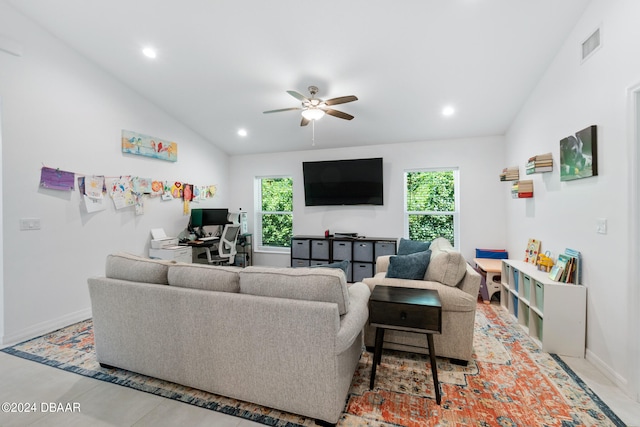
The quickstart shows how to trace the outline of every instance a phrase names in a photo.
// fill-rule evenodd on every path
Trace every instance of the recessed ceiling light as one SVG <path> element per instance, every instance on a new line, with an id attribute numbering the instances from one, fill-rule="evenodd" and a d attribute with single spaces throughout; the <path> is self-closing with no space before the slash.
<path id="1" fill-rule="evenodd" d="M 455 112 L 455 111 L 454 107 L 450 106 L 447 106 L 443 108 L 442 113 L 445 116 L 452 116 Z"/>
<path id="2" fill-rule="evenodd" d="M 247 132 L 245 129 L 239 129 L 237 133 L 238 135 L 243 137 L 247 136 L 248 133 Z"/>
<path id="3" fill-rule="evenodd" d="M 157 52 L 154 48 L 150 47 L 145 47 L 144 49 L 143 47 L 142 53 L 147 57 L 152 59 L 156 58 L 157 54 Z"/>

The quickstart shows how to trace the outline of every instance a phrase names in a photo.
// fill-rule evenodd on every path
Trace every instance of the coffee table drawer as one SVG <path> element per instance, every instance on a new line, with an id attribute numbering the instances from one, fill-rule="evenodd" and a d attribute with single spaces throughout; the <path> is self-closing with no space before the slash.
<path id="1" fill-rule="evenodd" d="M 434 331 L 440 331 L 441 324 L 440 313 L 440 309 L 416 305 L 412 305 L 379 301 L 370 301 L 370 324 L 391 325 L 406 328 L 410 328 Z"/>

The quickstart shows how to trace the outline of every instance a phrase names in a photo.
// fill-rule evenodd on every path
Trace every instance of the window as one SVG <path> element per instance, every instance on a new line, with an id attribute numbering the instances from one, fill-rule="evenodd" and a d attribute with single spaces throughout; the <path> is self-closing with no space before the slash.
<path id="1" fill-rule="evenodd" d="M 293 181 L 291 177 L 264 177 L 256 179 L 256 204 L 259 208 L 256 213 L 256 247 L 261 250 L 289 250 L 292 236 L 293 202 Z"/>
<path id="2" fill-rule="evenodd" d="M 454 169 L 422 170 L 405 172 L 405 235 L 412 240 L 422 240 L 431 241 L 438 237 L 446 237 L 455 248 L 458 243 L 458 220 L 459 216 L 458 207 L 458 171 Z"/>

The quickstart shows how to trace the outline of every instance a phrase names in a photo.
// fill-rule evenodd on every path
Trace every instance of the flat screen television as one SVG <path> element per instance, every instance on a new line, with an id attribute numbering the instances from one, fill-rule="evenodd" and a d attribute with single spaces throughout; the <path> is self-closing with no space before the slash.
<path id="1" fill-rule="evenodd" d="M 383 158 L 369 158 L 367 159 L 358 159 L 325 161 L 303 162 L 303 175 L 306 206 L 357 205 L 383 205 Z"/>

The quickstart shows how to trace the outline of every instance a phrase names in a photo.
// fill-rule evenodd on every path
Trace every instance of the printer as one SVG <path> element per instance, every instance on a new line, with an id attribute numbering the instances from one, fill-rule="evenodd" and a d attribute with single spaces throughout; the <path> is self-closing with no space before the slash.
<path id="1" fill-rule="evenodd" d="M 192 248 L 188 246 L 180 246 L 177 237 L 168 237 L 163 229 L 151 229 L 152 238 L 151 241 L 151 246 L 149 250 L 149 254 L 150 258 L 155 259 L 171 260 L 172 261 L 190 263 L 192 262 Z"/>
<path id="2" fill-rule="evenodd" d="M 166 249 L 175 246 L 177 246 L 179 242 L 177 237 L 168 237 L 165 232 L 163 228 L 151 229 L 152 238 L 151 243 L 151 249 Z"/>

